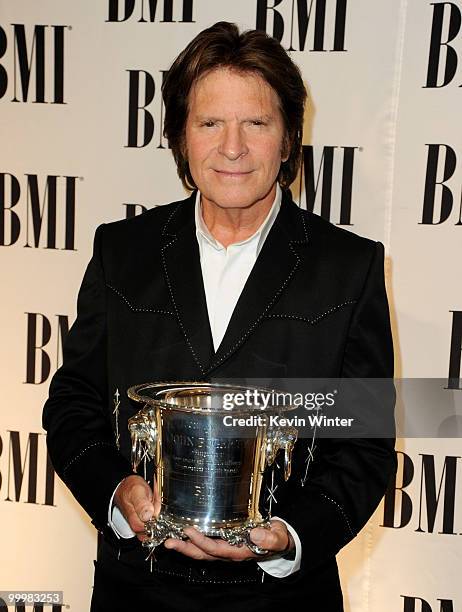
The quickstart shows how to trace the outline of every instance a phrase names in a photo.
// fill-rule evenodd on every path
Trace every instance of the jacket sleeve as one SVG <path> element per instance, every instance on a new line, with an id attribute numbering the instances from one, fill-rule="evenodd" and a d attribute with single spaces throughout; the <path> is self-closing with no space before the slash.
<path id="1" fill-rule="evenodd" d="M 300 483 L 289 482 L 291 487 L 284 508 L 278 508 L 278 512 L 297 532 L 303 545 L 302 568 L 309 568 L 321 563 L 334 555 L 359 532 L 371 516 L 385 492 L 390 478 L 396 469 L 396 458 L 394 450 L 394 438 L 352 438 L 324 438 L 316 440 L 316 448 L 305 485 L 300 492 Z M 369 378 L 386 379 L 388 391 L 386 400 L 381 399 L 378 404 L 386 414 L 379 417 L 390 424 L 386 435 L 394 435 L 393 347 L 384 278 L 384 251 L 382 243 L 376 243 L 365 282 L 351 319 L 344 355 L 341 377 L 361 379 Z"/>
<path id="2" fill-rule="evenodd" d="M 47 445 L 52 462 L 56 471 L 91 518 L 96 527 L 101 530 L 107 525 L 107 514 L 109 501 L 116 486 L 121 480 L 132 472 L 130 464 L 119 452 L 116 446 L 109 416 L 107 389 L 107 366 L 106 288 L 101 256 L 104 226 L 100 226 L 95 233 L 93 256 L 86 270 L 79 293 L 77 305 L 77 317 L 64 343 L 63 364 L 56 372 L 50 384 L 49 397 L 43 409 L 43 426 L 47 432 Z"/>

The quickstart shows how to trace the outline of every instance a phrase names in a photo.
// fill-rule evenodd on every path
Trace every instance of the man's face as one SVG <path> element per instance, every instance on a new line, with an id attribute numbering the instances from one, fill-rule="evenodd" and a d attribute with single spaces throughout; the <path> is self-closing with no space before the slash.
<path id="1" fill-rule="evenodd" d="M 189 98 L 189 111 L 186 124 L 186 153 L 192 176 L 204 200 L 223 208 L 245 208 L 261 202 L 270 202 L 274 199 L 277 176 L 282 162 L 288 158 L 282 152 L 285 130 L 276 92 L 260 77 L 253 74 L 243 74 L 227 69 L 216 69 L 200 79 L 191 90 Z"/>

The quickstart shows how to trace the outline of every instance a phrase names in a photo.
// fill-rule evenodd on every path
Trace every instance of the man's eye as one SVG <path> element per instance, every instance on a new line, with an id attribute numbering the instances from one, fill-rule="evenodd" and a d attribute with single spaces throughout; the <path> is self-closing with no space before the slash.
<path id="1" fill-rule="evenodd" d="M 252 125 L 258 126 L 262 126 L 265 125 L 263 121 L 261 120 L 253 120 L 251 121 Z"/>
<path id="2" fill-rule="evenodd" d="M 202 124 L 202 126 L 207 127 L 213 127 L 215 124 L 215 122 L 210 120 L 211 121 L 204 121 Z"/>

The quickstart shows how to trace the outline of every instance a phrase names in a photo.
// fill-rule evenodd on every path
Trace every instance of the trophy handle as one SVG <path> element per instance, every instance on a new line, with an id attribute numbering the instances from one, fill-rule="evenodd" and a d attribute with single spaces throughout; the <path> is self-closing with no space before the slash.
<path id="1" fill-rule="evenodd" d="M 146 456 L 150 459 L 154 459 L 156 452 L 156 446 L 158 433 L 156 424 L 150 413 L 152 411 L 146 407 L 128 420 L 128 427 L 130 432 L 132 444 L 131 453 L 131 461 L 133 470 L 136 472 L 141 461 Z"/>
<path id="2" fill-rule="evenodd" d="M 291 473 L 292 458 L 292 454 L 298 433 L 296 429 L 291 427 L 270 428 L 267 433 L 266 454 L 266 461 L 267 465 L 271 466 L 279 450 L 284 450 L 284 478 L 286 482 L 289 478 Z"/>

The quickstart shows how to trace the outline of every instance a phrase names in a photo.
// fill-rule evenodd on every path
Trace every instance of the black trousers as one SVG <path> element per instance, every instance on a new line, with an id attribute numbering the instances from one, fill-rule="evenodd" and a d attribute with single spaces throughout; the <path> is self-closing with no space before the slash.
<path id="1" fill-rule="evenodd" d="M 145 551 L 135 543 L 134 547 L 119 551 L 112 546 L 102 543 L 95 566 L 94 585 L 91 612 L 119 612 L 158 611 L 204 612 L 211 610 L 219 612 L 257 612 L 270 611 L 287 612 L 287 607 L 304 600 L 303 612 L 343 612 L 343 603 L 335 558 L 307 573 L 299 571 L 286 578 L 275 578 L 259 570 L 252 572 L 254 561 L 221 563 L 221 567 L 225 567 L 227 578 L 212 570 L 195 571 L 194 577 L 204 573 L 204 582 L 191 582 L 190 578 L 176 575 L 174 571 L 169 572 L 161 560 L 151 573 L 150 561 L 145 561 Z M 202 562 L 205 568 L 211 567 L 216 562 Z"/>

